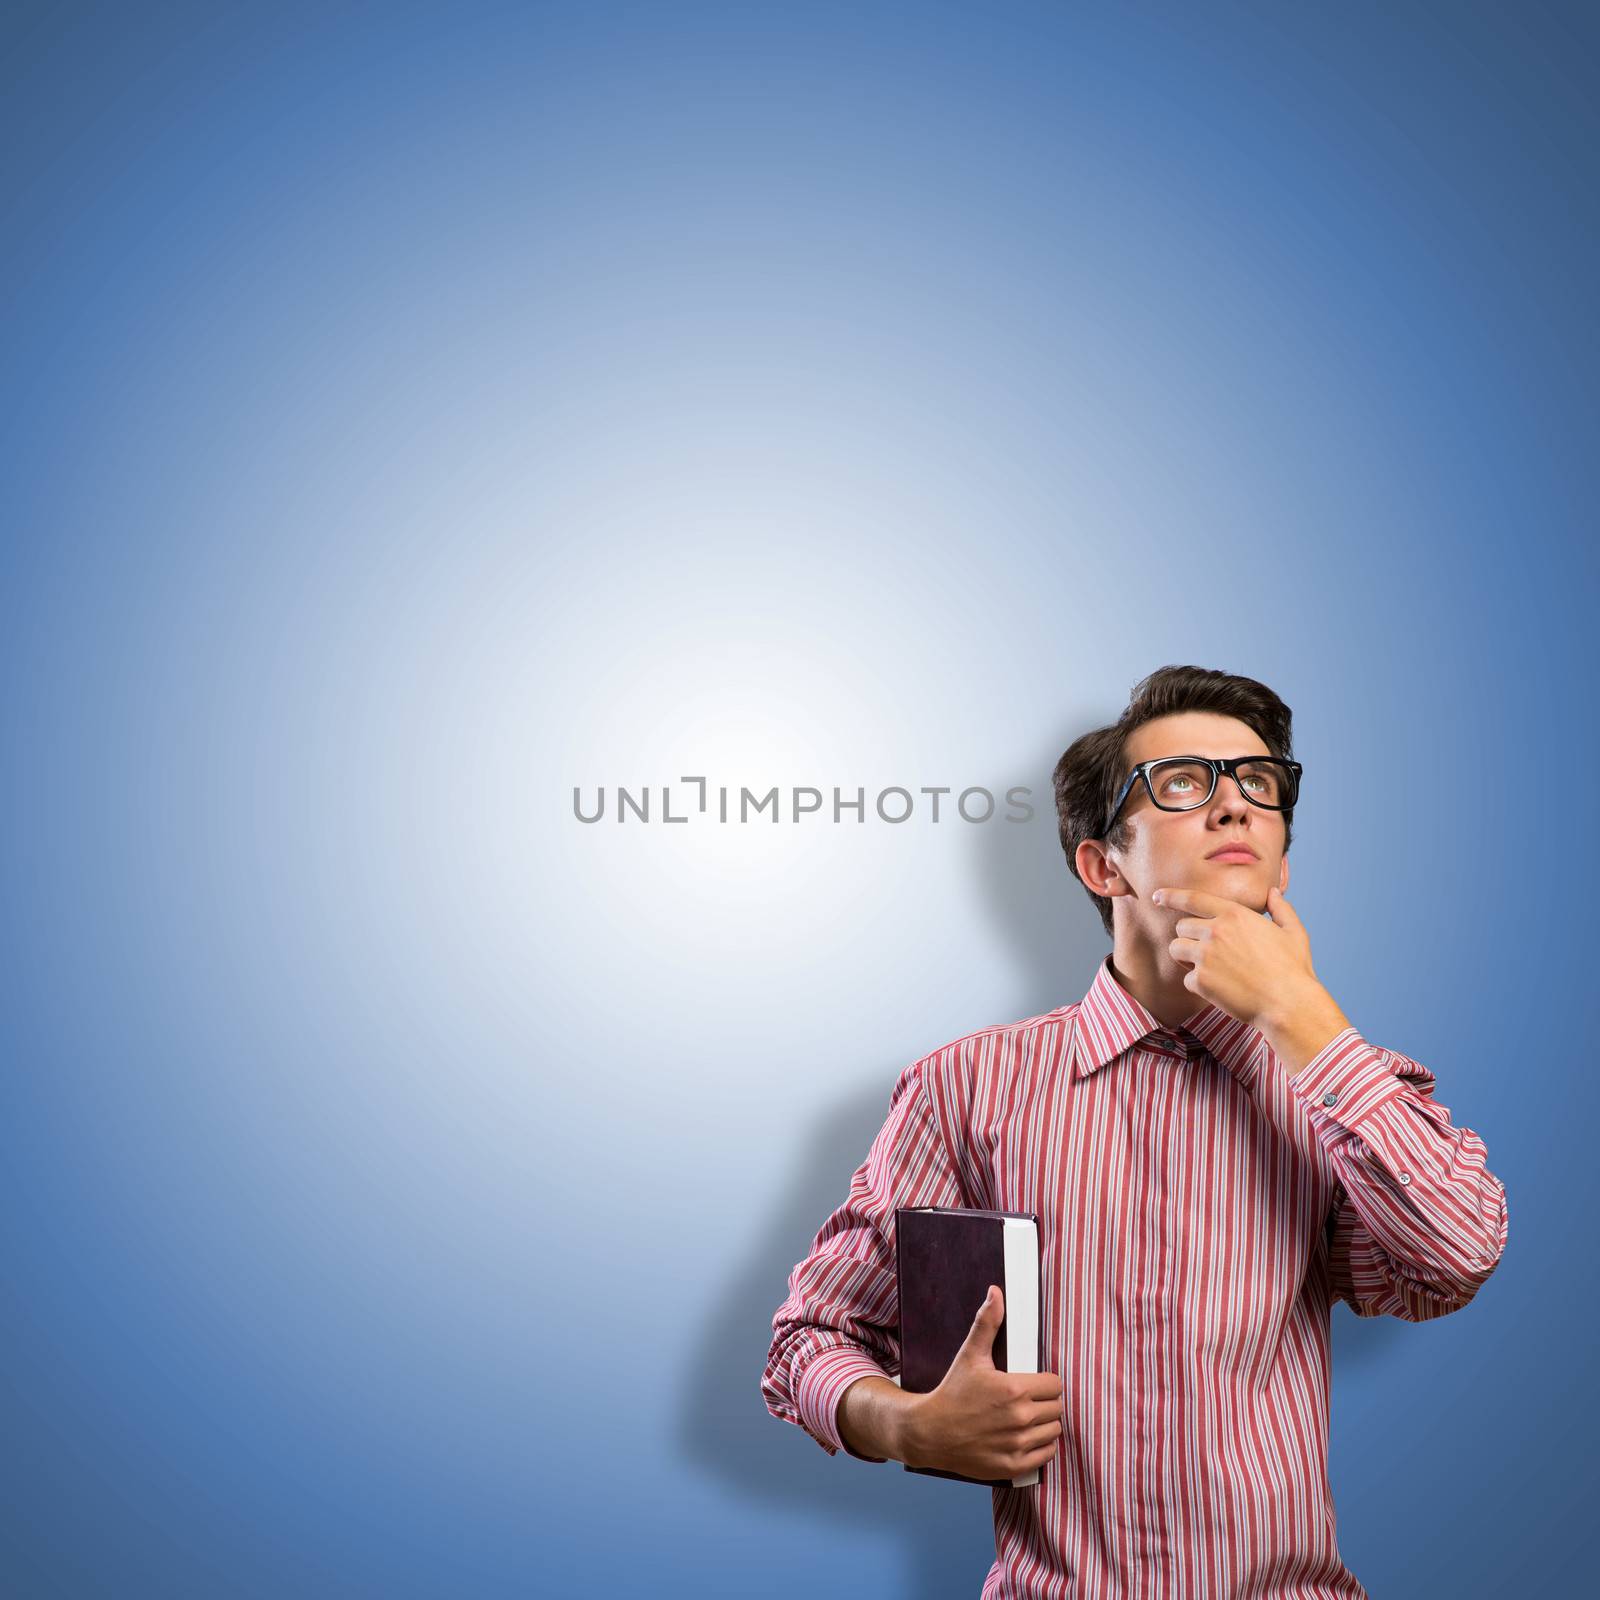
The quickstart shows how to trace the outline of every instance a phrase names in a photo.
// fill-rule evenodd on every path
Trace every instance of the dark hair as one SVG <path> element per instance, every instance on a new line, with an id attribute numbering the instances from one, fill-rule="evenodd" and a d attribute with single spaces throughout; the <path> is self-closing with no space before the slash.
<path id="1" fill-rule="evenodd" d="M 1077 848 L 1084 840 L 1097 840 L 1114 849 L 1126 848 L 1133 836 L 1126 807 L 1103 840 L 1100 831 L 1127 776 L 1126 746 L 1129 737 L 1140 724 L 1181 712 L 1208 712 L 1235 718 L 1253 728 L 1274 756 L 1292 760 L 1291 709 L 1269 688 L 1254 679 L 1193 666 L 1170 665 L 1159 668 L 1135 686 L 1128 705 L 1114 724 L 1085 733 L 1072 743 L 1057 762 L 1053 776 L 1060 841 L 1072 874 L 1082 882 L 1075 860 Z M 1112 901 L 1085 886 L 1109 936 L 1113 934 Z M 1286 853 L 1292 836 L 1292 809 L 1284 812 Z"/>

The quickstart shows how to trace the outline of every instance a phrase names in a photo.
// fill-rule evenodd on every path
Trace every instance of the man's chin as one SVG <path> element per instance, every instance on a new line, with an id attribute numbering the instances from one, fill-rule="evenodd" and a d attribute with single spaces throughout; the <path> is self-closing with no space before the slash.
<path id="1" fill-rule="evenodd" d="M 1244 871 L 1229 873 L 1225 865 L 1220 880 L 1212 891 L 1220 897 L 1231 900 L 1259 913 L 1266 913 L 1268 890 Z"/>

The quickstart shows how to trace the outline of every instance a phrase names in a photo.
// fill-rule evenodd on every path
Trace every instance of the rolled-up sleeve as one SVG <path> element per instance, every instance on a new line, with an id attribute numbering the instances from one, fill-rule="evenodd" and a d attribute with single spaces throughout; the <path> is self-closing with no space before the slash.
<path id="1" fill-rule="evenodd" d="M 823 1224 L 805 1257 L 790 1273 L 787 1298 L 777 1312 L 760 1389 L 770 1413 L 804 1428 L 830 1455 L 842 1448 L 860 1459 L 881 1461 L 886 1458 L 861 1456 L 842 1439 L 837 1422 L 838 1403 L 851 1384 L 865 1376 L 891 1377 L 899 1374 L 898 1303 L 895 1270 L 895 1208 L 902 1206 L 963 1204 L 961 1186 L 948 1143 L 937 1122 L 924 1079 L 925 1061 L 904 1070 L 892 1094 L 887 1118 L 850 1183 L 848 1195 Z"/>
<path id="2" fill-rule="evenodd" d="M 1335 1168 L 1337 1182 L 1328 1228 L 1328 1256 L 1333 1290 L 1361 1316 L 1389 1314 L 1408 1321 L 1424 1321 L 1461 1309 L 1472 1299 L 1500 1261 L 1507 1237 L 1508 1215 L 1504 1185 L 1487 1169 L 1485 1142 L 1470 1128 L 1452 1126 L 1448 1109 L 1436 1101 L 1434 1074 L 1408 1057 L 1374 1047 L 1352 1027 L 1346 1027 L 1290 1080 Z"/>

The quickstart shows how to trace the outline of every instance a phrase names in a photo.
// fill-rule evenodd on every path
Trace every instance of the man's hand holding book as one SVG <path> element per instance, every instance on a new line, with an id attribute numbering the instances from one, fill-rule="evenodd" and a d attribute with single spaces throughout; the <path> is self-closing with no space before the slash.
<path id="1" fill-rule="evenodd" d="M 992 1358 L 993 1343 L 1004 1313 L 1004 1297 L 999 1287 L 991 1286 L 967 1336 L 937 1389 L 906 1397 L 901 1423 L 901 1459 L 911 1467 L 931 1467 L 978 1479 L 1009 1479 L 1043 1466 L 1055 1455 L 1063 1431 L 1061 1378 L 1053 1373 L 1012 1373 L 997 1369 Z"/>

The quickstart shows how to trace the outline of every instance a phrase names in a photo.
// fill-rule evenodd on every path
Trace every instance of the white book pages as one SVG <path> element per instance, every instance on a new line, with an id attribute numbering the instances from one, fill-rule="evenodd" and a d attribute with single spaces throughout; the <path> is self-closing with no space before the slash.
<path id="1" fill-rule="evenodd" d="M 1039 1255 L 1037 1226 L 1032 1220 L 1007 1217 L 1004 1223 L 1005 1302 L 1007 1370 L 1013 1373 L 1038 1371 L 1039 1317 Z M 1013 1488 L 1031 1486 L 1039 1483 L 1039 1469 L 1035 1468 L 1011 1480 Z"/>

